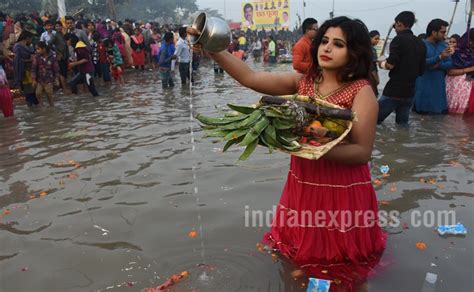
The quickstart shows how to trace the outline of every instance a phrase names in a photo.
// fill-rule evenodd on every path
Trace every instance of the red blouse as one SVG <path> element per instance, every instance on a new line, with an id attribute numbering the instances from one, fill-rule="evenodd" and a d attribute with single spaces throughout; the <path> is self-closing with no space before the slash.
<path id="1" fill-rule="evenodd" d="M 361 88 L 367 85 L 371 86 L 370 85 L 370 81 L 364 79 L 360 79 L 348 84 L 348 85 L 339 91 L 336 92 L 332 95 L 327 97 L 325 100 L 329 102 L 340 106 L 344 108 L 352 108 L 353 100 Z M 315 89 L 314 78 L 307 74 L 303 79 L 298 82 L 298 94 L 308 96 L 315 96 Z"/>

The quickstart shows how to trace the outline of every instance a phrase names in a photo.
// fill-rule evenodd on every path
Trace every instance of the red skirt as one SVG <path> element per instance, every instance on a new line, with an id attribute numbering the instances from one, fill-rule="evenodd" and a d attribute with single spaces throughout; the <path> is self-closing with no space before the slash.
<path id="1" fill-rule="evenodd" d="M 339 285 L 331 285 L 331 291 L 355 291 L 355 287 L 366 280 L 378 262 L 385 248 L 386 242 L 386 236 L 378 224 L 378 209 L 376 195 L 372 185 L 370 173 L 368 165 L 346 165 L 323 159 L 317 160 L 308 160 L 292 156 L 288 177 L 272 225 L 271 231 L 265 235 L 264 242 L 284 255 L 307 272 L 308 276 L 335 281 Z"/>
<path id="2" fill-rule="evenodd" d="M 133 65 L 136 66 L 144 66 L 145 64 L 145 51 L 143 50 L 138 51 L 134 50 L 132 51 Z"/>
<path id="3" fill-rule="evenodd" d="M 11 94 L 10 90 L 8 86 L 4 86 L 6 87 L 0 87 L 0 110 L 2 110 L 4 117 L 8 117 L 13 116 L 14 111 L 13 102 L 13 98 Z"/>

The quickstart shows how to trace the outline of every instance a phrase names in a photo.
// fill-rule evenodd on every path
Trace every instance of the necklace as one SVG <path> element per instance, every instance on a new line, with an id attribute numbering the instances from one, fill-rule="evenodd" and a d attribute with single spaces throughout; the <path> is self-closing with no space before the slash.
<path id="1" fill-rule="evenodd" d="M 319 83 L 317 82 L 314 83 L 314 88 L 315 98 L 325 100 L 335 94 L 346 88 L 349 85 L 347 84 L 346 84 L 326 94 L 322 94 L 319 90 Z"/>

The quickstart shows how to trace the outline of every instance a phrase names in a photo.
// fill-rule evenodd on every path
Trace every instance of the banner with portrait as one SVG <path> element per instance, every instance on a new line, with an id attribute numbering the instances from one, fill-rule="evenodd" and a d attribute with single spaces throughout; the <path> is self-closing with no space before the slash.
<path id="1" fill-rule="evenodd" d="M 278 30 L 283 29 L 290 29 L 290 15 L 289 0 L 251 0 L 249 1 L 243 1 L 241 10 L 242 16 L 242 23 L 241 28 L 245 31 L 248 29 L 256 30 L 255 29 L 261 30 L 262 29 L 269 30 L 273 28 Z"/>

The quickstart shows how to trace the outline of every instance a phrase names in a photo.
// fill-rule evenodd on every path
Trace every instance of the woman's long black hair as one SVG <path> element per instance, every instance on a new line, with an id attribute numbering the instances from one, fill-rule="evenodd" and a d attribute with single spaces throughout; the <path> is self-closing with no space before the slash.
<path id="1" fill-rule="evenodd" d="M 372 60 L 372 53 L 371 42 L 368 29 L 362 21 L 355 19 L 356 20 L 343 16 L 341 16 L 325 21 L 319 29 L 317 34 L 313 42 L 311 52 L 313 63 L 311 71 L 315 78 L 320 75 L 320 67 L 318 61 L 318 48 L 327 30 L 331 27 L 339 27 L 344 33 L 349 56 L 349 61 L 338 74 L 339 81 L 344 82 L 349 82 L 361 79 L 369 79 Z"/>

